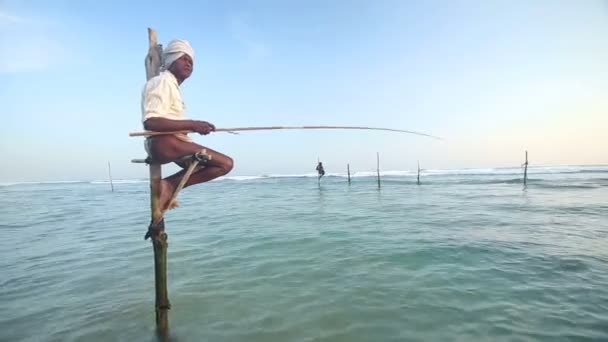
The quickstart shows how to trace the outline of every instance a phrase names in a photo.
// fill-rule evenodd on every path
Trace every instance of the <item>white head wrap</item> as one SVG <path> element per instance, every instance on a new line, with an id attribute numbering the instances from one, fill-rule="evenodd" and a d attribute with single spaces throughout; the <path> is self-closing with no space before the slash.
<path id="1" fill-rule="evenodd" d="M 185 40 L 175 39 L 170 42 L 163 52 L 163 69 L 166 70 L 171 66 L 171 64 L 185 54 L 189 55 L 194 62 L 194 51 L 189 42 Z"/>

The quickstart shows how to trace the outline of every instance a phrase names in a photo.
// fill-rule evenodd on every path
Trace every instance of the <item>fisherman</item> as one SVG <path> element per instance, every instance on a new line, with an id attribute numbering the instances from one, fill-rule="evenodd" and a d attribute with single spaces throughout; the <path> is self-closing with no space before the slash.
<path id="1" fill-rule="evenodd" d="M 321 177 L 323 177 L 325 173 L 324 168 L 322 164 L 322 162 L 318 162 L 316 169 L 318 172 L 318 178 L 320 181 Z"/>
<path id="2" fill-rule="evenodd" d="M 215 131 L 215 126 L 209 122 L 189 119 L 184 115 L 186 109 L 182 97 L 180 86 L 193 72 L 195 53 L 189 42 L 185 40 L 177 39 L 170 42 L 163 52 L 163 64 L 160 74 L 152 78 L 145 84 L 142 94 L 141 105 L 143 126 L 146 130 L 159 132 L 182 131 L 191 131 L 204 135 Z M 149 136 L 145 142 L 145 147 L 150 158 L 156 162 L 163 164 L 174 162 L 183 169 L 160 181 L 160 201 L 159 206 L 162 212 L 179 206 L 176 200 L 169 203 L 194 154 L 204 150 L 212 158 L 202 166 L 197 167 L 185 184 L 184 187 L 206 182 L 228 174 L 233 169 L 233 160 L 229 157 L 212 149 L 199 145 L 185 134 Z"/>

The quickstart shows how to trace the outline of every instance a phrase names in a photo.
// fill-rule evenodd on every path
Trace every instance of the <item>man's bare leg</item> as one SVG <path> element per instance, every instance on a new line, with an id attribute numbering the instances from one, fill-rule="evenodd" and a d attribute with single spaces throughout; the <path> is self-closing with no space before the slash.
<path id="1" fill-rule="evenodd" d="M 206 162 L 203 168 L 198 170 L 193 173 L 185 184 L 183 188 L 193 185 L 209 181 L 225 175 L 231 171 L 233 167 L 233 160 L 229 157 L 214 150 L 191 142 L 185 142 L 171 135 L 167 135 L 154 138 L 151 142 L 150 147 L 151 153 L 154 159 L 163 164 L 175 161 L 185 156 L 194 154 L 206 148 L 207 154 L 211 156 L 211 160 Z M 160 204 L 163 211 L 177 206 L 177 203 L 168 203 L 186 171 L 184 169 L 162 180 L 161 183 Z M 188 165 L 179 165 L 186 169 Z"/>

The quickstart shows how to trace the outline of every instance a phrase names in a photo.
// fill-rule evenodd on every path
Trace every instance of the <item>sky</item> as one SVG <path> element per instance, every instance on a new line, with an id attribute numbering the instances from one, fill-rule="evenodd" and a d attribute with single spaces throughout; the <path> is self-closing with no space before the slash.
<path id="1" fill-rule="evenodd" d="M 183 1 L 179 2 L 63 0 L 48 1 L 0 0 L 0 100 L 3 104 L 0 129 L 0 182 L 107 179 L 109 162 L 115 179 L 148 178 L 145 164 L 131 164 L 131 158 L 144 158 L 143 137 L 128 137 L 129 132 L 142 131 L 140 103 L 145 77 L 144 58 L 148 50 L 147 27 L 155 28 L 163 45 L 176 38 L 189 39 L 196 52 L 194 74 L 181 85 L 189 118 L 210 121 L 219 128 L 278 125 L 339 125 L 383 127 L 418 131 L 442 137 L 441 141 L 419 136 L 387 132 L 338 130 L 245 132 L 238 135 L 215 133 L 208 136 L 192 135 L 197 142 L 235 158 L 235 167 L 230 175 L 297 174 L 314 172 L 318 157 L 328 172 L 345 172 L 347 163 L 353 172 L 376 170 L 376 152 L 380 153 L 381 170 L 414 170 L 418 160 L 423 169 L 481 168 L 519 166 L 528 150 L 531 165 L 608 164 L 608 1 L 532 1 L 373 1 L 351 0 L 321 1 Z M 178 170 L 169 164 L 164 174 Z"/>

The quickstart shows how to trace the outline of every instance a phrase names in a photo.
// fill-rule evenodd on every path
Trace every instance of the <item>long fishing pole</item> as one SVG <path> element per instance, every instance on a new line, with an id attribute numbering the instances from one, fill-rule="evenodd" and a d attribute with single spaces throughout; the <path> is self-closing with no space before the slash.
<path id="1" fill-rule="evenodd" d="M 428 134 L 419 132 L 406 130 L 386 128 L 355 126 L 264 126 L 260 127 L 248 127 L 226 128 L 217 128 L 212 132 L 225 132 L 237 134 L 236 132 L 243 131 L 273 130 L 285 130 L 308 129 L 346 129 L 369 130 L 388 131 L 412 134 L 422 136 L 424 136 L 436 139 L 443 140 L 442 138 Z M 141 136 L 151 136 L 196 133 L 193 131 L 189 131 L 185 130 L 183 131 L 160 132 L 154 131 L 132 132 L 128 135 L 132 137 Z"/>

